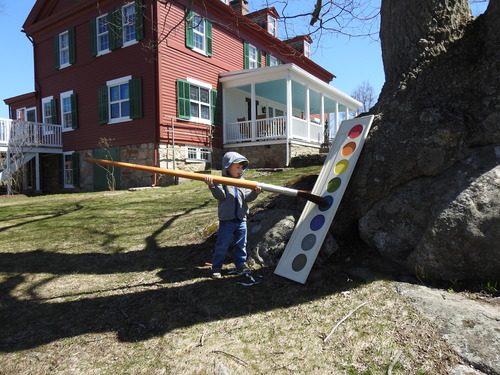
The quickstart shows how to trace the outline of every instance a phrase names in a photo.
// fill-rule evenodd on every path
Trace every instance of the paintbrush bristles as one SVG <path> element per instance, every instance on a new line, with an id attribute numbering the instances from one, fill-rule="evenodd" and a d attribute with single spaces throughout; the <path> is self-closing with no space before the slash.
<path id="1" fill-rule="evenodd" d="M 327 202 L 325 198 L 311 193 L 306 191 L 300 190 L 298 190 L 297 195 L 298 196 L 302 198 L 312 202 L 318 205 L 319 206 L 326 206 Z"/>

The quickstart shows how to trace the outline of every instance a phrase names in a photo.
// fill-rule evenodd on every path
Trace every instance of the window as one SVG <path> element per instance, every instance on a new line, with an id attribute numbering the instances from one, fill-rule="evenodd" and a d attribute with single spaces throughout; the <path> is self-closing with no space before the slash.
<path id="1" fill-rule="evenodd" d="M 268 15 L 267 18 L 268 18 L 267 27 L 269 33 L 273 36 L 277 38 L 278 36 L 278 28 L 277 19 L 273 17 L 270 15 Z"/>
<path id="2" fill-rule="evenodd" d="M 77 122 L 76 99 L 76 94 L 73 94 L 73 90 L 60 94 L 61 121 L 63 127 L 63 131 L 77 128 Z"/>
<path id="3" fill-rule="evenodd" d="M 56 102 L 53 98 L 54 97 L 47 97 L 42 99 L 42 122 L 48 124 L 55 124 L 57 123 Z"/>
<path id="4" fill-rule="evenodd" d="M 311 57 L 311 46 L 309 42 L 305 41 L 304 42 L 304 56 L 310 59 Z"/>
<path id="5" fill-rule="evenodd" d="M 252 45 L 247 42 L 244 42 L 244 68 L 247 69 L 252 69 L 256 68 L 261 67 L 261 58 L 262 54 L 261 50 Z"/>
<path id="6" fill-rule="evenodd" d="M 136 18 L 136 9 L 134 3 L 126 5 L 122 8 L 122 18 L 123 40 L 123 45 L 125 46 L 136 41 L 136 30 L 135 26 Z"/>
<path id="7" fill-rule="evenodd" d="M 212 23 L 208 20 L 205 19 L 189 10 L 188 11 L 185 24 L 185 41 L 187 47 L 197 52 L 204 54 L 208 56 L 212 56 Z"/>
<path id="8" fill-rule="evenodd" d="M 60 169 L 61 185 L 65 188 L 73 188 L 78 186 L 78 176 L 79 154 L 75 152 L 64 152 L 62 156 L 62 165 Z"/>
<path id="9" fill-rule="evenodd" d="M 200 87 L 194 85 L 190 85 L 190 116 L 195 119 L 210 120 L 210 90 L 206 88 Z"/>
<path id="10" fill-rule="evenodd" d="M 195 80 L 189 79 L 187 81 L 181 80 L 177 80 L 177 91 L 178 113 L 179 118 L 187 119 L 206 124 L 213 124 L 216 122 L 218 115 L 216 112 L 217 95 L 217 91 L 211 89 L 211 86 Z"/>
<path id="11" fill-rule="evenodd" d="M 97 49 L 97 55 L 103 54 L 109 51 L 110 46 L 109 39 L 108 16 L 106 13 L 105 15 L 101 16 L 96 19 L 96 27 Z"/>
<path id="12" fill-rule="evenodd" d="M 64 32 L 56 35 L 54 38 L 54 62 L 56 69 L 59 69 L 67 67 L 75 63 L 75 29 L 71 28 Z"/>
<path id="13" fill-rule="evenodd" d="M 272 66 L 279 65 L 280 63 L 280 61 L 275 57 L 269 54 L 267 54 L 266 57 L 266 66 Z"/>
<path id="14" fill-rule="evenodd" d="M 133 119 L 142 117 L 142 78 L 137 78 L 126 77 L 106 82 L 108 84 L 98 89 L 99 119 L 99 124 L 124 122 Z"/>
<path id="15" fill-rule="evenodd" d="M 144 35 L 143 28 L 143 7 L 142 0 L 135 0 L 113 10 L 106 14 L 90 20 L 91 40 L 91 45 L 90 47 L 92 56 L 98 56 L 121 47 L 128 46 L 134 44 L 138 41 L 143 39 Z"/>
<path id="16" fill-rule="evenodd" d="M 211 162 L 211 152 L 209 148 L 192 146 L 187 146 L 186 149 L 186 153 L 187 153 L 186 157 L 187 161 L 206 162 Z"/>

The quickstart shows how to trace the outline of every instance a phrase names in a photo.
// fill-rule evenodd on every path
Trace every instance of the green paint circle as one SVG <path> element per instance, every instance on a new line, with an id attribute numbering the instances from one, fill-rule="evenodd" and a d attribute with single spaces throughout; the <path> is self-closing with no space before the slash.
<path id="1" fill-rule="evenodd" d="M 330 193 L 332 193 L 336 191 L 341 185 L 341 180 L 339 177 L 335 177 L 328 182 L 327 187 L 327 191 Z"/>

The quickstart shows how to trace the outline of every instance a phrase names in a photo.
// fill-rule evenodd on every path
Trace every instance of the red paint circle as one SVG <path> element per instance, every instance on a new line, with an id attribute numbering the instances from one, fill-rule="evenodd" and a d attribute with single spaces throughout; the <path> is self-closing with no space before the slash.
<path id="1" fill-rule="evenodd" d="M 354 139 L 357 138 L 361 134 L 363 130 L 363 126 L 359 124 L 350 129 L 348 136 L 350 139 Z"/>

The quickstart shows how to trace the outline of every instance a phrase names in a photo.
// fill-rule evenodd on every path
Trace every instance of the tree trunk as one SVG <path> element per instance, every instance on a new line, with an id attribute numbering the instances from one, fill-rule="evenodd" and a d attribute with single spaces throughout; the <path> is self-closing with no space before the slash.
<path id="1" fill-rule="evenodd" d="M 500 240 L 500 162 L 500 47 L 500 0 L 491 0 L 486 12 L 476 19 L 471 18 L 468 0 L 426 0 L 420 1 L 382 0 L 380 33 L 386 81 L 378 101 L 372 111 L 376 118 L 337 215 L 343 219 L 334 221 L 334 233 L 345 238 L 359 233 L 363 240 L 382 254 L 422 277 L 445 279 L 500 279 L 500 258 L 496 252 Z"/>

